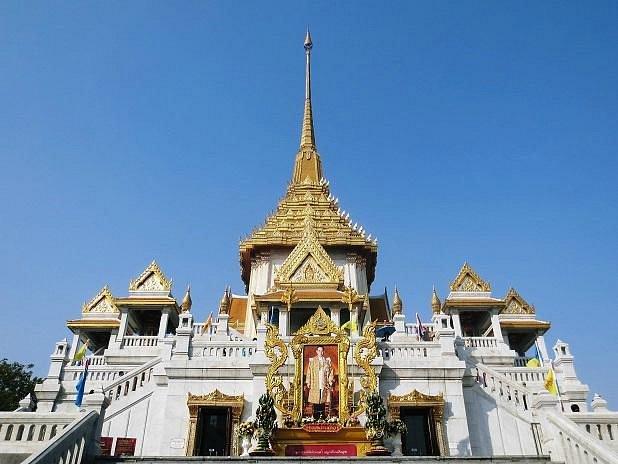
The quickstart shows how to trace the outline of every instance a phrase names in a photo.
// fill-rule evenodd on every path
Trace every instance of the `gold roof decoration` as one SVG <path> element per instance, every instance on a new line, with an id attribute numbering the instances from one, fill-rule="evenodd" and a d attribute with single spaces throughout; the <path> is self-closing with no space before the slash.
<path id="1" fill-rule="evenodd" d="M 395 291 L 393 299 L 393 305 L 392 303 L 393 313 L 394 315 L 398 315 L 402 314 L 403 306 L 403 304 L 397 288 L 398 287 L 395 287 Z"/>
<path id="2" fill-rule="evenodd" d="M 324 311 L 320 305 L 314 313 L 310 318 L 309 321 L 296 332 L 296 335 L 308 334 L 311 335 L 326 335 L 343 333 L 342 331 L 331 319 Z"/>
<path id="3" fill-rule="evenodd" d="M 489 283 L 481 279 L 479 275 L 473 270 L 467 262 L 465 262 L 455 279 L 450 286 L 451 291 L 458 292 L 491 292 L 491 287 Z"/>
<path id="4" fill-rule="evenodd" d="M 528 304 L 514 288 L 510 288 L 506 295 L 504 299 L 505 303 L 505 307 L 501 312 L 501 314 L 535 314 L 535 309 L 533 305 Z"/>
<path id="5" fill-rule="evenodd" d="M 82 313 L 110 313 L 115 314 L 119 313 L 119 309 L 117 307 L 113 295 L 106 284 L 97 294 L 97 295 L 88 302 L 83 304 L 82 309 Z"/>
<path id="6" fill-rule="evenodd" d="M 433 314 L 437 314 L 441 312 L 441 302 L 434 285 L 432 293 L 431 305 Z"/>
<path id="7" fill-rule="evenodd" d="M 188 284 L 186 292 L 183 298 L 181 305 L 182 312 L 190 312 L 192 306 L 192 302 L 191 295 L 190 296 L 191 288 Z"/>
<path id="8" fill-rule="evenodd" d="M 293 247 L 301 240 L 304 233 L 304 221 L 307 209 L 311 209 L 316 236 L 322 246 L 333 246 L 354 247 L 366 260 L 366 266 L 369 285 L 373 282 L 377 257 L 377 240 L 366 234 L 362 226 L 353 223 L 349 215 L 338 206 L 338 199 L 331 195 L 328 182 L 324 179 L 321 161 L 315 143 L 311 96 L 310 53 L 313 45 L 309 33 L 305 40 L 306 64 L 306 91 L 300 147 L 295 159 L 292 180 L 284 197 L 280 200 L 276 210 L 269 215 L 263 225 L 255 229 L 240 242 L 240 254 L 241 276 L 247 288 L 251 270 L 251 261 L 259 249 L 281 246 L 286 247 Z"/>
<path id="9" fill-rule="evenodd" d="M 274 282 L 276 286 L 280 287 L 288 285 L 333 288 L 339 288 L 343 283 L 343 271 L 339 269 L 320 243 L 314 228 L 314 223 L 309 212 L 304 221 L 305 226 L 303 235 L 300 241 L 277 271 Z"/>
<path id="10" fill-rule="evenodd" d="M 220 301 L 219 306 L 219 314 L 228 314 L 230 309 L 232 298 L 231 288 L 229 286 L 225 288 L 224 293 Z"/>
<path id="11" fill-rule="evenodd" d="M 172 284 L 172 280 L 167 279 L 154 259 L 139 276 L 130 282 L 129 287 L 129 291 L 144 291 L 148 292 L 152 291 L 157 292 L 163 291 L 167 292 L 171 292 Z"/>

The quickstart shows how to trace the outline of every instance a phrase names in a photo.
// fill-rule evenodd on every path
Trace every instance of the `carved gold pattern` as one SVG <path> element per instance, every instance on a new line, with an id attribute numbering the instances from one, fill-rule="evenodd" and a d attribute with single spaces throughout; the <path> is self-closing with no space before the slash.
<path id="1" fill-rule="evenodd" d="M 298 301 L 299 297 L 298 299 L 296 291 L 290 283 L 290 287 L 286 289 L 281 297 L 281 302 L 286 304 L 288 311 L 290 311 L 292 304 L 293 304 Z"/>
<path id="2" fill-rule="evenodd" d="M 504 299 L 505 301 L 505 306 L 501 313 L 512 314 L 535 314 L 535 309 L 533 305 L 528 304 L 514 288 L 510 288 L 507 294 Z"/>
<path id="3" fill-rule="evenodd" d="M 366 405 L 365 399 L 370 392 L 377 390 L 377 377 L 374 370 L 371 365 L 372 361 L 377 357 L 377 347 L 375 335 L 376 324 L 375 321 L 364 327 L 361 339 L 357 343 L 353 355 L 358 366 L 364 371 L 364 375 L 361 375 L 359 381 L 362 388 L 358 404 L 358 408 L 351 415 L 357 416 L 366 410 Z"/>
<path id="4" fill-rule="evenodd" d="M 410 393 L 402 395 L 397 395 L 389 394 L 387 401 L 388 409 L 392 420 L 400 419 L 401 407 L 409 407 L 430 408 L 430 417 L 437 439 L 438 448 L 441 456 L 448 456 L 449 454 L 443 421 L 444 421 L 444 411 L 445 401 L 442 393 L 435 395 L 430 395 L 424 394 L 415 389 Z"/>
<path id="5" fill-rule="evenodd" d="M 96 296 L 82 306 L 82 313 L 118 313 L 119 311 L 115 303 L 114 298 L 112 294 L 107 285 L 100 290 Z"/>
<path id="6" fill-rule="evenodd" d="M 240 455 L 240 450 L 237 435 L 235 432 L 239 425 L 244 405 L 244 395 L 228 395 L 221 392 L 216 388 L 214 391 L 205 395 L 196 395 L 188 394 L 187 404 L 189 411 L 189 423 L 187 444 L 186 451 L 186 456 L 194 456 L 195 454 L 197 423 L 200 407 L 227 407 L 231 408 L 232 424 L 232 442 L 228 443 L 232 455 Z"/>
<path id="7" fill-rule="evenodd" d="M 268 369 L 265 382 L 267 390 L 273 398 L 275 407 L 285 414 L 289 412 L 285 401 L 289 396 L 288 392 L 285 388 L 282 377 L 278 372 L 279 368 L 285 364 L 288 357 L 288 349 L 286 344 L 279 338 L 278 327 L 270 324 L 266 324 L 267 329 L 265 343 L 265 353 L 271 363 Z"/>
<path id="8" fill-rule="evenodd" d="M 489 283 L 481 279 L 479 275 L 471 268 L 467 262 L 465 262 L 455 279 L 450 286 L 451 291 L 474 292 L 487 292 L 491 291 L 491 287 Z"/>
<path id="9" fill-rule="evenodd" d="M 365 296 L 358 294 L 354 288 L 350 286 L 346 286 L 343 290 L 343 295 L 341 299 L 341 302 L 348 305 L 348 308 L 351 313 L 352 310 L 352 306 L 356 303 L 360 302 L 364 300 Z"/>
<path id="10" fill-rule="evenodd" d="M 309 215 L 305 219 L 305 227 L 303 235 L 300 241 L 277 271 L 274 282 L 276 286 L 280 286 L 293 283 L 300 286 L 308 284 L 313 287 L 318 286 L 326 286 L 336 288 L 343 283 L 343 271 L 339 269 L 319 242 L 313 226 L 313 221 Z"/>
<path id="11" fill-rule="evenodd" d="M 130 282 L 129 287 L 129 291 L 171 291 L 172 285 L 172 281 L 165 276 L 157 263 L 153 260 L 147 268 L 135 279 Z"/>

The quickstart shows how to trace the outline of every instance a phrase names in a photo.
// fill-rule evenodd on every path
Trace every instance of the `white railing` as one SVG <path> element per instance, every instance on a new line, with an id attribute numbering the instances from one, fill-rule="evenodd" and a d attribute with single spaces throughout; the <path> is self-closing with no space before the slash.
<path id="1" fill-rule="evenodd" d="M 116 381 L 104 388 L 103 391 L 105 395 L 110 401 L 112 403 L 128 395 L 132 392 L 140 390 L 146 386 L 152 381 L 154 366 L 160 362 L 161 358 L 155 358 L 134 370 L 124 375 Z"/>
<path id="2" fill-rule="evenodd" d="M 593 412 L 585 413 L 582 412 L 578 413 L 568 413 L 564 415 L 572 420 L 581 430 L 587 433 L 592 437 L 612 447 L 618 448 L 618 412 Z"/>
<path id="3" fill-rule="evenodd" d="M 105 361 L 105 356 L 101 355 L 89 357 L 90 361 L 87 380 L 90 381 L 106 383 L 116 380 L 122 373 L 127 371 L 127 368 L 119 365 L 108 365 Z M 71 361 L 63 368 L 61 381 L 77 381 L 80 377 L 84 370 L 84 360 L 78 361 Z"/>
<path id="4" fill-rule="evenodd" d="M 136 346 L 141 347 L 153 347 L 158 345 L 158 336 L 137 336 L 134 335 L 130 336 L 123 336 L 123 346 L 130 347 Z"/>
<path id="5" fill-rule="evenodd" d="M 564 455 L 562 456 L 552 456 L 553 459 L 562 461 L 566 464 L 598 463 L 599 464 L 614 464 L 618 462 L 618 453 L 614 450 L 589 434 L 579 428 L 575 423 L 564 416 L 554 412 L 545 411 L 545 416 L 551 427 L 554 440 L 557 440 L 556 447 L 561 446 L 560 450 L 556 449 L 553 451 Z"/>
<path id="6" fill-rule="evenodd" d="M 387 342 L 380 342 L 378 345 L 378 355 L 383 357 L 384 361 L 397 360 L 417 359 L 432 358 L 439 357 L 441 353 L 440 343 L 426 342 L 403 343 Z"/>
<path id="7" fill-rule="evenodd" d="M 547 367 L 530 368 L 524 367 L 495 367 L 494 369 L 513 381 L 520 383 L 524 383 L 529 387 L 535 384 L 535 386 L 543 386 L 547 375 L 548 369 Z"/>
<path id="8" fill-rule="evenodd" d="M 93 410 L 84 414 L 62 429 L 43 449 L 33 454 L 21 464 L 80 464 L 92 461 L 95 452 L 94 441 L 94 436 L 96 424 L 99 414 Z"/>
<path id="9" fill-rule="evenodd" d="M 470 367 L 471 373 L 475 378 L 476 383 L 487 393 L 495 399 L 497 403 L 505 405 L 529 418 L 529 410 L 533 394 L 530 390 L 511 380 L 502 374 L 480 363 Z"/>
<path id="10" fill-rule="evenodd" d="M 77 418 L 77 414 L 61 413 L 56 412 L 52 413 L 24 412 L 2 412 L 0 415 L 0 455 L 3 452 L 15 452 L 32 453 L 41 448 L 41 442 L 45 442 L 52 439 Z"/>
<path id="11" fill-rule="evenodd" d="M 514 367 L 526 367 L 527 363 L 532 359 L 531 357 L 523 356 L 519 356 L 514 359 L 514 364 L 513 362 Z"/>
<path id="12" fill-rule="evenodd" d="M 247 358 L 252 356 L 255 352 L 256 346 L 256 342 L 240 341 L 207 341 L 200 343 L 194 343 L 192 347 L 191 357 L 216 358 Z"/>
<path id="13" fill-rule="evenodd" d="M 498 340 L 494 337 L 463 337 L 464 342 L 464 346 L 468 348 L 498 348 Z"/>

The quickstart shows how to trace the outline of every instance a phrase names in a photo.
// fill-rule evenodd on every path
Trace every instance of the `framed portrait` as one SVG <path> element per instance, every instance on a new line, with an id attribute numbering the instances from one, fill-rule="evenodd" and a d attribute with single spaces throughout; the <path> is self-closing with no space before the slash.
<path id="1" fill-rule="evenodd" d="M 339 344 L 307 344 L 303 345 L 302 370 L 302 417 L 312 417 L 316 419 L 327 419 L 331 417 L 339 417 L 340 381 L 339 360 Z"/>

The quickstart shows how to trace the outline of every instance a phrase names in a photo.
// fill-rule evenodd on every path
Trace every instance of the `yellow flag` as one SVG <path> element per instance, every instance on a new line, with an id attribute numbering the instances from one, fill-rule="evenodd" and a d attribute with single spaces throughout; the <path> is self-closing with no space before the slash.
<path id="1" fill-rule="evenodd" d="M 540 367 L 540 363 L 539 359 L 535 358 L 532 358 L 526 363 L 526 367 L 531 368 L 536 368 Z"/>
<path id="2" fill-rule="evenodd" d="M 73 359 L 73 361 L 78 361 L 82 360 L 85 356 L 87 351 L 88 343 L 89 342 L 85 342 L 75 353 Z"/>
<path id="3" fill-rule="evenodd" d="M 357 324 L 352 320 L 347 321 L 349 322 L 344 323 L 341 327 L 342 330 L 347 330 L 345 329 L 352 331 L 357 330 Z"/>
<path id="4" fill-rule="evenodd" d="M 547 374 L 545 381 L 544 387 L 550 394 L 558 396 L 558 390 L 555 375 L 553 368 L 550 367 Z"/>

